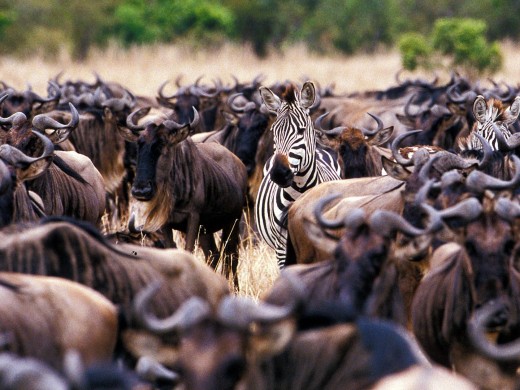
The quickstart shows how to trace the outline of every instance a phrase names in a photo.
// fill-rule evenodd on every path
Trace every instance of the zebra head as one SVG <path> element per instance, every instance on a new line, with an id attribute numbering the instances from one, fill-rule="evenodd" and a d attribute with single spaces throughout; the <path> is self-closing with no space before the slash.
<path id="1" fill-rule="evenodd" d="M 313 82 L 306 81 L 299 92 L 293 84 L 286 87 L 281 99 L 267 87 L 260 87 L 260 92 L 264 105 L 272 112 L 278 116 L 271 126 L 273 133 L 275 153 L 272 162 L 270 173 L 271 180 L 283 188 L 291 186 L 296 177 L 304 177 L 310 171 L 315 159 L 316 142 L 313 123 L 309 114 L 309 110 L 316 101 L 316 89 Z"/>
<path id="2" fill-rule="evenodd" d="M 491 145 L 494 150 L 498 150 L 495 139 L 495 135 L 492 128 L 493 124 L 497 125 L 506 139 L 510 137 L 511 133 L 508 127 L 514 123 L 518 118 L 520 111 L 520 96 L 517 96 L 509 108 L 505 108 L 500 100 L 490 99 L 487 103 L 483 95 L 478 95 L 473 104 L 473 114 L 476 121 L 474 127 L 474 131 L 483 136 Z M 476 137 L 472 137 L 473 149 L 481 149 L 480 141 Z"/>

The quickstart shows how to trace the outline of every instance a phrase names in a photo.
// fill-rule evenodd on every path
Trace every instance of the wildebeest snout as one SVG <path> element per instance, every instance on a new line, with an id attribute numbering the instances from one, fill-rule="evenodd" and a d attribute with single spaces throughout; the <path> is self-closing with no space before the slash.
<path id="1" fill-rule="evenodd" d="M 291 169 L 288 159 L 286 155 L 276 154 L 274 160 L 272 168 L 270 172 L 270 176 L 272 181 L 278 185 L 283 188 L 289 187 L 292 183 L 294 176 L 294 174 Z"/>
<path id="2" fill-rule="evenodd" d="M 147 181 L 146 183 L 135 183 L 131 190 L 132 195 L 138 200 L 142 201 L 146 201 L 150 200 L 153 196 L 155 191 L 153 186 L 151 182 Z"/>

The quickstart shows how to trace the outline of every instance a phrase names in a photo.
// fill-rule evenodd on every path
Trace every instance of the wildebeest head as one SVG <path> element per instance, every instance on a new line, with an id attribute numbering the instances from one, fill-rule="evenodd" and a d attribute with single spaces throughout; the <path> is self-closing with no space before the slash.
<path id="1" fill-rule="evenodd" d="M 325 130 L 321 128 L 321 120 L 329 113 L 326 113 L 317 118 L 315 125 L 316 129 L 330 136 L 335 136 L 333 149 L 339 150 L 339 157 L 342 161 L 343 173 L 343 178 L 352 178 L 374 176 L 380 176 L 382 172 L 381 154 L 373 147 L 385 144 L 390 138 L 393 132 L 393 126 L 383 128 L 383 124 L 380 118 L 369 113 L 369 114 L 377 123 L 377 128 L 373 130 L 348 126 L 346 127 L 340 127 L 330 130 Z"/>
<path id="2" fill-rule="evenodd" d="M 202 76 L 197 79 L 193 85 L 187 86 L 180 86 L 180 76 L 176 79 L 177 91 L 173 94 L 169 96 L 164 94 L 164 88 L 168 81 L 165 82 L 159 87 L 157 101 L 163 106 L 173 110 L 179 123 L 187 123 L 194 120 L 194 112 L 192 108 L 194 108 L 201 113 L 206 130 L 212 130 L 212 124 L 205 124 L 206 119 L 211 122 L 211 119 L 205 117 L 204 112 L 211 111 L 212 121 L 215 121 L 216 112 L 215 107 L 217 103 L 217 98 L 220 92 L 219 86 L 215 86 L 214 91 L 210 91 L 199 84 Z"/>
<path id="3" fill-rule="evenodd" d="M 61 95 L 60 87 L 54 81 L 49 81 L 48 92 L 49 96 L 45 98 L 34 92 L 30 87 L 24 91 L 18 91 L 2 82 L 2 92 L 0 93 L 10 95 L 4 102 L 0 111 L 1 116 L 10 116 L 17 112 L 23 112 L 27 117 L 31 117 L 36 114 L 50 111 L 58 105 Z"/>
<path id="4" fill-rule="evenodd" d="M 34 132 L 35 136 L 43 143 L 43 152 L 41 156 L 37 157 L 30 157 L 18 149 L 6 144 L 0 146 L 0 227 L 6 226 L 15 220 L 32 220 L 37 218 L 32 211 L 31 201 L 22 182 L 31 180 L 41 175 L 49 166 L 52 161 L 54 149 L 52 142 L 46 137 L 38 132 Z"/>
<path id="5" fill-rule="evenodd" d="M 139 126 L 136 122 L 148 114 L 150 107 L 146 107 L 133 112 L 127 117 L 127 128 L 119 127 L 120 132 L 123 137 L 129 141 L 137 143 L 137 167 L 136 174 L 131 191 L 132 195 L 137 199 L 141 201 L 149 201 L 155 196 L 157 184 L 156 179 L 157 165 L 160 155 L 169 148 L 181 142 L 187 138 L 192 128 L 198 124 L 199 120 L 198 113 L 194 107 L 192 109 L 194 113 L 194 119 L 190 122 L 184 124 L 180 124 L 170 119 L 158 119 L 157 121 L 149 120 L 145 123 Z"/>
<path id="6" fill-rule="evenodd" d="M 234 141 L 234 152 L 245 165 L 249 178 L 254 172 L 256 164 L 255 159 L 260 139 L 267 129 L 269 122 L 269 115 L 260 109 L 254 101 L 249 101 L 242 105 L 236 103 L 237 98 L 241 96 L 241 93 L 237 93 L 230 96 L 228 100 L 228 105 L 234 114 L 223 112 L 227 122 L 232 125 L 237 127 L 236 139 Z"/>
<path id="7" fill-rule="evenodd" d="M 198 297 L 190 298 L 174 313 L 169 318 L 159 319 L 147 311 L 148 303 L 158 289 L 157 285 L 151 284 L 136 297 L 134 306 L 138 316 L 150 331 L 160 334 L 175 334 L 180 338 L 178 359 L 173 368 L 180 376 L 187 389 L 233 389 L 247 373 L 248 367 L 254 362 L 261 361 L 281 351 L 291 339 L 296 329 L 296 323 L 293 306 L 280 307 L 264 303 L 258 304 L 249 298 L 229 295 L 223 298 L 215 311 L 206 301 Z M 198 356 L 194 361 L 193 356 Z"/>

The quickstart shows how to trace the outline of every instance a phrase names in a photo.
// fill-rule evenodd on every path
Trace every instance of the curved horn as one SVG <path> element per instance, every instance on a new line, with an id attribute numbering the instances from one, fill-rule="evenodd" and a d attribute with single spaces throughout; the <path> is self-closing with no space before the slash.
<path id="1" fill-rule="evenodd" d="M 173 95 L 169 96 L 164 95 L 163 90 L 165 86 L 165 85 L 169 83 L 169 80 L 167 80 L 161 84 L 158 90 L 158 95 L 161 99 L 165 100 L 169 100 L 175 97 L 177 97 L 177 93 L 176 91 Z M 177 79 L 177 85 L 180 89 L 179 80 L 180 75 Z"/>
<path id="2" fill-rule="evenodd" d="M 237 105 L 235 101 L 239 96 L 243 96 L 243 93 L 240 92 L 230 95 L 227 101 L 228 106 L 235 112 L 237 113 L 241 113 L 256 108 L 256 104 L 253 102 L 249 101 L 241 106 Z"/>
<path id="3" fill-rule="evenodd" d="M 192 106 L 192 108 L 194 113 L 194 117 L 192 121 L 187 124 L 180 124 L 172 120 L 167 120 L 163 122 L 163 124 L 167 129 L 172 130 L 176 129 L 177 130 L 184 128 L 188 126 L 191 130 L 192 129 L 198 125 L 200 121 L 200 116 L 198 112 L 195 107 Z"/>
<path id="4" fill-rule="evenodd" d="M 278 306 L 267 303 L 258 303 L 251 298 L 243 296 L 232 296 L 230 295 L 223 298 L 217 310 L 217 317 L 223 324 L 235 326 L 241 329 L 247 330 L 251 323 L 257 322 L 268 323 L 278 322 L 290 316 L 294 311 L 294 305 L 282 306 Z"/>
<path id="5" fill-rule="evenodd" d="M 62 124 L 46 114 L 42 114 L 36 115 L 33 119 L 32 123 L 35 128 L 41 131 L 48 129 L 72 129 L 78 126 L 79 120 L 79 114 L 77 110 L 72 103 L 69 102 L 69 107 L 71 111 L 72 116 L 70 121 L 66 124 Z"/>
<path id="6" fill-rule="evenodd" d="M 149 356 L 143 356 L 138 359 L 135 369 L 136 373 L 142 378 L 153 383 L 160 381 L 162 383 L 176 384 L 180 382 L 180 376 L 176 373 Z"/>
<path id="7" fill-rule="evenodd" d="M 520 146 L 520 133 L 516 133 L 512 134 L 510 138 L 506 139 L 503 133 L 495 123 L 493 122 L 492 127 L 496 137 L 500 151 L 513 151 Z"/>
<path id="8" fill-rule="evenodd" d="M 39 157 L 31 157 L 27 155 L 20 150 L 8 144 L 4 144 L 0 146 L 0 158 L 14 166 L 23 165 L 29 165 L 39 160 L 45 159 L 53 154 L 54 150 L 54 145 L 50 139 L 43 134 L 37 131 L 31 130 L 32 133 L 38 137 L 43 142 L 44 148 L 42 155 Z"/>
<path id="9" fill-rule="evenodd" d="M 495 204 L 495 212 L 503 219 L 510 222 L 514 222 L 516 218 L 520 217 L 520 204 L 514 202 L 509 199 L 504 197 L 500 197 Z"/>
<path id="10" fill-rule="evenodd" d="M 163 334 L 176 331 L 180 331 L 198 323 L 210 315 L 211 309 L 208 303 L 200 297 L 194 296 L 188 299 L 179 307 L 175 313 L 163 319 L 157 318 L 154 314 L 149 313 L 148 308 L 152 299 L 157 293 L 161 286 L 161 282 L 155 282 L 150 284 L 136 295 L 133 306 L 136 317 L 148 330 L 158 334 Z"/>
<path id="11" fill-rule="evenodd" d="M 410 107 L 412 103 L 412 102 L 416 96 L 416 94 L 412 94 L 408 100 L 407 101 L 404 108 L 404 112 L 407 117 L 412 118 L 417 117 L 421 112 L 420 110 L 417 114 L 412 114 L 410 111 Z"/>
<path id="12" fill-rule="evenodd" d="M 374 130 L 370 130 L 365 128 L 361 128 L 361 132 L 362 131 L 364 135 L 369 136 L 376 134 L 383 129 L 383 123 L 381 119 L 377 116 L 367 112 L 367 114 L 375 120 L 377 124 L 377 128 Z"/>
<path id="13" fill-rule="evenodd" d="M 11 175 L 9 170 L 5 164 L 1 159 L 0 162 L 0 194 L 3 194 L 9 186 L 11 182 Z"/>
<path id="14" fill-rule="evenodd" d="M 464 200 L 449 208 L 439 211 L 442 219 L 454 218 L 455 217 L 460 218 L 466 222 L 470 222 L 474 220 L 481 214 L 482 210 L 482 206 L 479 201 L 475 198 L 469 198 Z"/>
<path id="15" fill-rule="evenodd" d="M 455 95 L 455 89 L 459 86 L 459 81 L 448 88 L 446 92 L 449 101 L 450 101 L 457 104 L 464 104 L 467 102 L 472 101 L 476 98 L 477 94 L 477 93 L 471 90 L 469 90 L 465 92 L 461 95 L 459 94 Z"/>
<path id="16" fill-rule="evenodd" d="M 478 133 L 474 131 L 473 135 L 477 137 L 481 143 L 482 147 L 483 155 L 482 159 L 479 161 L 478 166 L 480 169 L 484 169 L 491 161 L 493 156 L 493 149 L 487 140 Z"/>
<path id="17" fill-rule="evenodd" d="M 511 180 L 502 180 L 492 176 L 488 175 L 481 171 L 476 170 L 471 172 L 466 179 L 466 186 L 471 190 L 478 193 L 483 193 L 487 189 L 495 190 L 514 189 L 520 182 L 520 158 L 515 155 L 511 155 L 515 168 L 515 172 Z"/>
<path id="18" fill-rule="evenodd" d="M 399 145 L 402 141 L 404 139 L 414 134 L 417 134 L 423 130 L 418 130 L 408 131 L 396 137 L 390 146 L 391 151 L 394 158 L 396 162 L 403 166 L 409 166 L 413 165 L 413 158 L 408 159 L 402 156 L 399 151 Z"/>
<path id="19" fill-rule="evenodd" d="M 335 229 L 344 228 L 345 224 L 344 220 L 340 218 L 334 221 L 327 220 L 323 217 L 323 213 L 325 208 L 328 204 L 334 200 L 339 198 L 341 196 L 338 194 L 331 194 L 319 200 L 316 205 L 314 211 L 314 216 L 321 228 L 326 229 Z"/>
<path id="20" fill-rule="evenodd" d="M 432 230 L 438 229 L 439 226 L 442 226 L 442 219 L 440 214 L 433 208 L 427 205 L 422 205 L 424 210 L 427 212 L 430 218 L 427 229 L 418 228 L 412 225 L 401 216 L 393 212 L 382 210 L 378 210 L 373 213 L 370 218 L 370 225 L 372 229 L 376 231 L 381 235 L 387 237 L 399 232 L 409 236 L 416 236 L 425 234 Z"/>
<path id="21" fill-rule="evenodd" d="M 489 342 L 486 336 L 485 331 L 487 324 L 491 321 L 494 316 L 504 309 L 505 305 L 502 301 L 498 300 L 489 303 L 475 311 L 468 324 L 468 333 L 470 341 L 482 354 L 494 360 L 501 361 L 520 361 L 520 340 L 516 340 L 507 344 L 501 344 L 499 345 Z"/>
<path id="22" fill-rule="evenodd" d="M 330 112 L 325 112 L 325 113 L 321 115 L 315 120 L 314 127 L 317 130 L 329 136 L 337 136 L 341 134 L 347 127 L 343 126 L 339 126 L 332 129 L 327 130 L 322 128 L 322 121 L 329 113 Z"/>
<path id="23" fill-rule="evenodd" d="M 142 118 L 148 114 L 151 109 L 151 107 L 145 107 L 137 110 L 128 115 L 126 122 L 126 126 L 133 132 L 136 132 L 144 130 L 148 124 L 149 124 L 153 121 L 148 121 L 145 123 L 141 125 L 137 125 L 137 122 Z"/>

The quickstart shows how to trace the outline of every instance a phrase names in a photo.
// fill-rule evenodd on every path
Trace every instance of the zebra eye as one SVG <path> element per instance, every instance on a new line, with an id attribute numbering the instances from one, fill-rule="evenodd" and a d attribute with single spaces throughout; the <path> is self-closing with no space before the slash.
<path id="1" fill-rule="evenodd" d="M 306 127 L 299 127 L 297 131 L 298 131 L 299 134 L 303 134 L 303 133 L 306 129 Z"/>

